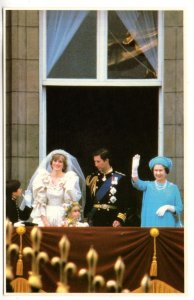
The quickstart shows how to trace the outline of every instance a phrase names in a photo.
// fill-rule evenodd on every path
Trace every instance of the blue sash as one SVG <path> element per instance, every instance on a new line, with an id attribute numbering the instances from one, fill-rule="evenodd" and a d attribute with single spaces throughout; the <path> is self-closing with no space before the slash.
<path id="1" fill-rule="evenodd" d="M 122 176 L 121 174 L 117 174 L 113 173 L 113 175 L 105 181 L 98 191 L 97 192 L 95 196 L 97 201 L 101 201 L 104 196 L 105 196 L 109 189 L 113 179 L 111 178 L 113 177 L 117 177 L 118 181 L 120 180 Z"/>

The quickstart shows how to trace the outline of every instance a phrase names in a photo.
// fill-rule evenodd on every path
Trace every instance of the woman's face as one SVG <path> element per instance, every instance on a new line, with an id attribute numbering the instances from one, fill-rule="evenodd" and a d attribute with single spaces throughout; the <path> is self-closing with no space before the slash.
<path id="1" fill-rule="evenodd" d="M 155 178 L 157 181 L 162 183 L 165 182 L 167 174 L 165 169 L 163 165 L 158 164 L 154 166 L 153 170 L 153 174 Z"/>
<path id="2" fill-rule="evenodd" d="M 53 160 L 51 165 L 53 170 L 58 171 L 62 171 L 64 166 L 64 157 L 62 156 L 57 157 L 59 158 L 53 159 Z"/>
<path id="3" fill-rule="evenodd" d="M 79 220 L 80 216 L 80 210 L 79 206 L 74 206 L 76 207 L 73 207 L 70 214 L 70 218 L 74 219 L 75 220 Z"/>

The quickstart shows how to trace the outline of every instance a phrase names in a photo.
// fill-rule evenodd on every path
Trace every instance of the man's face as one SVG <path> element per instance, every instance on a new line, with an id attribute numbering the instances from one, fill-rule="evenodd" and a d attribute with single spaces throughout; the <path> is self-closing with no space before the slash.
<path id="1" fill-rule="evenodd" d="M 109 167 L 109 161 L 108 159 L 104 160 L 98 155 L 99 156 L 94 156 L 94 164 L 97 169 L 101 172 L 106 172 L 108 167 Z"/>

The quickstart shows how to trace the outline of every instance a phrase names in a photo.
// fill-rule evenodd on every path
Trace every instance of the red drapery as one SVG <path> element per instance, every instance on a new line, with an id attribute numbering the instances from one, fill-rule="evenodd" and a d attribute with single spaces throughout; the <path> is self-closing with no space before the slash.
<path id="1" fill-rule="evenodd" d="M 82 268 L 87 268 L 86 255 L 92 245 L 99 255 L 97 267 L 97 273 L 103 276 L 106 280 L 115 279 L 114 265 L 118 257 L 121 256 L 126 267 L 123 287 L 132 291 L 138 288 L 142 279 L 145 274 L 149 274 L 153 253 L 153 237 L 150 236 L 150 228 L 121 227 L 119 228 L 104 227 L 74 228 L 48 227 L 46 228 L 41 228 L 42 236 L 40 251 L 44 251 L 48 253 L 50 259 L 55 256 L 59 256 L 59 251 L 58 244 L 63 235 L 67 236 L 70 242 L 70 249 L 68 261 L 74 262 L 77 266 L 78 270 Z M 158 272 L 157 279 L 165 282 L 180 292 L 184 292 L 184 232 L 183 228 L 159 228 L 159 235 L 156 239 Z M 43 285 L 42 289 L 46 292 L 55 292 L 59 278 L 59 273 L 49 262 L 40 269 Z M 76 276 L 70 280 L 70 292 L 77 292 L 82 293 L 87 292 L 87 285 Z M 28 227 L 26 232 L 23 236 L 23 248 L 27 246 L 31 246 L 30 233 L 32 228 Z M 28 279 L 28 272 L 31 268 L 30 263 L 23 258 L 24 264 L 24 277 Z M 12 240 L 13 243 L 19 244 L 19 236 L 14 229 Z"/>

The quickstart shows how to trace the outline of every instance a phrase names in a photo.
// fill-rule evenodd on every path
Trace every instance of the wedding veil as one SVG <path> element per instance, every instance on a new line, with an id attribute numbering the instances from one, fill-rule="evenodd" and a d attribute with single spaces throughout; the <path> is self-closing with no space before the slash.
<path id="1" fill-rule="evenodd" d="M 51 172 L 51 167 L 50 163 L 51 159 L 54 154 L 61 154 L 67 158 L 67 167 L 66 171 L 73 171 L 79 176 L 79 180 L 80 188 L 82 195 L 82 199 L 80 200 L 81 206 L 82 204 L 82 209 L 84 209 L 85 203 L 86 194 L 85 179 L 84 175 L 78 162 L 76 158 L 69 153 L 61 149 L 56 149 L 58 150 L 54 150 L 47 155 L 41 162 L 31 178 L 29 184 L 27 188 L 27 191 L 32 191 L 32 185 L 35 178 L 42 170 L 46 170 L 49 172 Z"/>

